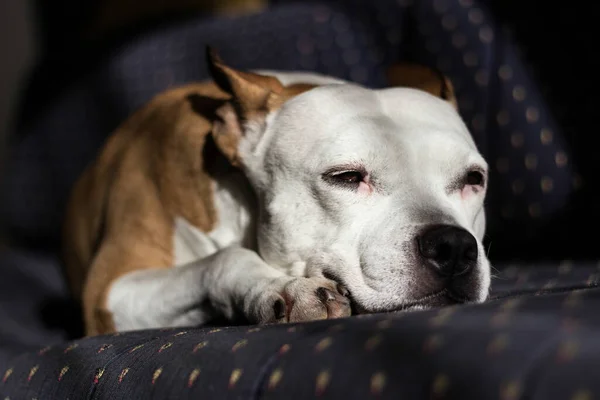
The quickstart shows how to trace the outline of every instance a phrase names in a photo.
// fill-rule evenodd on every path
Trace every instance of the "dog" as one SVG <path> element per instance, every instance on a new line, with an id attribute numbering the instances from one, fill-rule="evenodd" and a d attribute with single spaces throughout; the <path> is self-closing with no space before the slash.
<path id="1" fill-rule="evenodd" d="M 228 65 L 209 47 L 207 58 L 212 81 L 196 83 L 164 91 L 135 113 L 108 138 L 101 151 L 76 182 L 68 203 L 64 227 L 64 259 L 71 292 L 82 304 L 86 336 L 141 329 L 203 325 L 218 320 L 256 324 L 284 323 L 346 317 L 352 314 L 424 309 L 452 304 L 484 302 L 490 287 L 490 265 L 482 244 L 485 228 L 484 199 L 488 183 L 488 167 L 458 112 L 450 79 L 425 67 L 402 64 L 390 69 L 391 88 L 375 90 L 335 78 L 309 73 L 238 70 Z"/>

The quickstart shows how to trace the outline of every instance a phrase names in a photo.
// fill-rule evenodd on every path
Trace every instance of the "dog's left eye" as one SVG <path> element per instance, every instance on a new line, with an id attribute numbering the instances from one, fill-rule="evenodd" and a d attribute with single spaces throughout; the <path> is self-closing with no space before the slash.
<path id="1" fill-rule="evenodd" d="M 467 185 L 476 186 L 483 186 L 484 182 L 484 176 L 481 172 L 477 171 L 471 171 L 467 174 L 466 179 L 466 183 Z"/>

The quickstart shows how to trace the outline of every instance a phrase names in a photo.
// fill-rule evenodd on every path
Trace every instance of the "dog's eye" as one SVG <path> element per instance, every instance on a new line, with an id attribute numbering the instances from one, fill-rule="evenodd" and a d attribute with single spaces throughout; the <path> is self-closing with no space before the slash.
<path id="1" fill-rule="evenodd" d="M 332 184 L 347 186 L 358 186 L 365 179 L 366 173 L 362 171 L 358 170 L 332 170 L 334 171 L 329 171 L 323 174 L 323 179 L 328 182 Z"/>
<path id="2" fill-rule="evenodd" d="M 341 182 L 352 184 L 356 183 L 360 183 L 363 179 L 363 175 L 361 172 L 357 171 L 347 171 L 345 172 L 337 173 L 330 176 L 334 179 Z"/>
<path id="3" fill-rule="evenodd" d="M 467 185 L 476 186 L 483 186 L 484 182 L 484 176 L 481 172 L 477 171 L 471 171 L 467 174 L 466 179 L 466 183 Z"/>

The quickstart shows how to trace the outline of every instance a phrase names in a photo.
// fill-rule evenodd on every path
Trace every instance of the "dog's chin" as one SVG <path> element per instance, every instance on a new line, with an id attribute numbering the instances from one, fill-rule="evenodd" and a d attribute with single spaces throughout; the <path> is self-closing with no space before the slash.
<path id="1" fill-rule="evenodd" d="M 434 293 L 415 300 L 408 301 L 392 309 L 380 310 L 369 310 L 358 304 L 351 298 L 352 310 L 352 315 L 386 312 L 409 312 L 433 309 L 455 305 L 472 303 L 472 301 L 466 297 L 454 293 L 447 289 L 444 289 Z"/>

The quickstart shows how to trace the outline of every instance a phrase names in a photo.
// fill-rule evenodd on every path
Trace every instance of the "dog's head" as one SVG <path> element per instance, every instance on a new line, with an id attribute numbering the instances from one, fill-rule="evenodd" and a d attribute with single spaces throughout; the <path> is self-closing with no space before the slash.
<path id="1" fill-rule="evenodd" d="M 429 81 L 415 82 L 414 88 L 403 87 L 375 90 L 344 83 L 319 86 L 301 85 L 284 86 L 274 77 L 235 71 L 213 54 L 209 56 L 212 74 L 217 84 L 232 96 L 232 101 L 218 111 L 221 118 L 213 124 L 215 141 L 232 162 L 241 166 L 256 192 L 259 204 L 258 245 L 260 254 L 269 264 L 291 269 L 299 274 L 324 275 L 345 284 L 358 311 L 368 312 L 427 307 L 462 302 L 479 302 L 486 299 L 490 282 L 490 267 L 482 243 L 485 227 L 484 199 L 487 185 L 487 164 L 478 151 L 456 108 L 451 86 L 443 77 L 439 78 L 436 91 L 426 87 Z"/>

